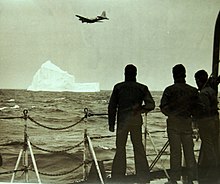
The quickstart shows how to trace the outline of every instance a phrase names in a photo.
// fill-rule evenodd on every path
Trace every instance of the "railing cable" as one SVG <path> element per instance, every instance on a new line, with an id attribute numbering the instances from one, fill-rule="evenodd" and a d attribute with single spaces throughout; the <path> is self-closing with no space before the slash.
<path id="1" fill-rule="evenodd" d="M 82 118 L 77 122 L 71 125 L 65 127 L 57 128 L 47 126 L 40 123 L 39 123 L 29 116 L 28 115 L 28 119 L 39 126 L 49 129 L 54 130 L 62 130 L 71 128 L 75 126 L 84 120 L 85 117 Z"/>

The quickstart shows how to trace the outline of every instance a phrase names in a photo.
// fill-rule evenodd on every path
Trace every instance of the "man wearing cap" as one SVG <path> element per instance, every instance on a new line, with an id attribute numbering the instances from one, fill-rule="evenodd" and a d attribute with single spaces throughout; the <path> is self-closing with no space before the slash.
<path id="1" fill-rule="evenodd" d="M 192 116 L 194 115 L 194 111 L 198 98 L 198 93 L 197 89 L 187 84 L 185 80 L 186 74 L 185 68 L 182 64 L 178 64 L 173 67 L 172 71 L 173 75 L 174 83 L 166 88 L 163 93 L 160 106 L 162 113 L 167 116 L 167 128 L 168 138 L 170 145 L 170 167 L 171 171 L 170 176 L 170 180 L 166 184 L 176 184 L 179 179 L 180 181 L 181 171 L 182 152 L 181 150 L 183 147 L 184 156 L 186 164 L 188 180 L 188 184 L 193 183 L 194 173 L 196 170 L 196 162 L 194 154 L 193 146 L 192 127 Z"/>
<path id="2" fill-rule="evenodd" d="M 142 124 L 143 122 L 141 113 L 147 113 L 155 108 L 155 103 L 149 91 L 147 86 L 140 83 L 136 82 L 137 68 L 132 64 L 130 64 L 125 67 L 125 81 L 119 83 L 114 86 L 110 99 L 108 107 L 108 115 L 109 131 L 114 132 L 116 117 L 117 117 L 116 145 L 116 151 L 112 167 L 112 179 L 116 182 L 122 182 L 126 172 L 126 145 L 128 134 L 130 132 L 131 140 L 133 145 L 135 165 L 136 175 L 139 183 L 150 183 L 150 174 L 149 167 L 144 148 L 142 141 Z"/>

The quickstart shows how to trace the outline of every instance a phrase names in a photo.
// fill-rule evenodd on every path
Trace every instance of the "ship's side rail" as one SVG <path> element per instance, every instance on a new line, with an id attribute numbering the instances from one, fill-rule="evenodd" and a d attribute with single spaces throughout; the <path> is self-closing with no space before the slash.
<path id="1" fill-rule="evenodd" d="M 7 120 L 14 119 L 22 119 L 25 121 L 24 128 L 24 141 L 20 152 L 14 169 L 9 171 L 0 172 L 0 175 L 8 174 L 12 174 L 11 183 L 13 183 L 17 172 L 21 172 L 25 173 L 25 180 L 27 183 L 29 179 L 28 175 L 28 171 L 33 171 L 36 175 L 39 183 L 41 183 L 40 175 L 44 175 L 53 177 L 54 176 L 60 176 L 69 174 L 74 172 L 80 168 L 84 169 L 83 170 L 83 179 L 76 179 L 77 182 L 81 180 L 86 181 L 89 175 L 89 165 L 94 164 L 98 175 L 98 177 L 101 183 L 105 183 L 105 179 L 102 172 L 100 168 L 99 162 L 96 156 L 92 141 L 94 140 L 115 137 L 115 135 L 106 135 L 90 137 L 87 132 L 86 125 L 84 131 L 84 139 L 76 144 L 67 148 L 60 150 L 52 150 L 45 148 L 39 146 L 30 141 L 27 129 L 28 129 L 27 122 L 28 120 L 33 123 L 43 128 L 57 131 L 69 129 L 74 127 L 82 122 L 86 123 L 88 118 L 94 116 L 104 116 L 108 114 L 104 113 L 100 113 L 98 114 L 90 113 L 86 107 L 84 110 L 84 115 L 79 121 L 75 122 L 68 126 L 64 127 L 50 127 L 38 122 L 28 114 L 28 110 L 25 109 L 22 116 L 12 117 L 0 117 L 0 120 L 9 119 Z M 83 159 L 82 163 L 69 170 L 58 173 L 49 173 L 43 172 L 38 170 L 36 161 L 33 154 L 32 147 L 38 150 L 50 153 L 58 153 L 56 154 L 64 153 L 68 153 L 68 151 L 72 150 L 79 147 L 82 147 L 83 143 Z M 145 144 L 146 142 L 147 135 L 152 145 L 155 153 L 146 155 L 148 156 L 155 157 L 150 166 L 150 170 L 154 169 L 153 168 L 160 159 L 162 155 L 170 155 L 166 150 L 170 143 L 167 141 L 160 151 L 158 150 L 151 135 L 152 134 L 160 132 L 165 132 L 165 130 L 160 130 L 149 132 L 146 127 L 143 132 L 144 136 L 144 140 Z M 34 168 L 30 168 L 28 161 L 28 150 L 30 154 Z M 166 177 L 169 178 L 169 175 L 164 165 L 161 164 L 163 170 Z M 22 157 L 23 154 L 23 164 L 22 168 L 18 168 Z M 105 159 L 101 162 L 111 161 L 114 159 Z M 4 144 L 0 144 L 0 146 L 9 146 L 5 142 Z"/>

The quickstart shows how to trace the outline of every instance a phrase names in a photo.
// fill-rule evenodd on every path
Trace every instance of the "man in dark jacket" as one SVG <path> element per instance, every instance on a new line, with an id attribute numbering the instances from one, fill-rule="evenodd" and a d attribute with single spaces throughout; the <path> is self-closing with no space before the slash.
<path id="1" fill-rule="evenodd" d="M 129 131 L 130 133 L 131 139 L 133 146 L 134 152 L 135 166 L 137 178 L 142 182 L 146 183 L 150 183 L 150 174 L 149 167 L 144 148 L 142 141 L 142 124 L 143 122 L 141 113 L 147 113 L 155 108 L 155 103 L 149 91 L 147 86 L 136 82 L 137 69 L 134 65 L 130 64 L 125 67 L 125 81 L 115 85 L 112 93 L 110 99 L 108 109 L 109 130 L 113 132 L 115 126 L 116 116 L 117 114 L 117 121 L 116 144 L 116 151 L 112 167 L 112 180 L 119 181 L 124 178 L 126 171 L 126 144 Z"/>
<path id="2" fill-rule="evenodd" d="M 186 74 L 185 68 L 182 64 L 178 64 L 173 67 L 172 71 L 174 80 L 174 84 L 166 88 L 163 93 L 160 106 L 162 113 L 168 116 L 167 123 L 167 128 L 168 138 L 170 145 L 170 169 L 171 167 L 170 179 L 166 184 L 176 184 L 179 179 L 180 181 L 181 171 L 181 157 L 182 155 L 181 150 L 181 146 L 182 146 L 187 169 L 188 177 L 188 183 L 192 183 L 194 177 L 194 173 L 196 170 L 196 162 L 194 154 L 193 146 L 192 127 L 192 119 L 193 111 L 195 108 L 198 97 L 198 93 L 197 89 L 187 84 L 185 80 Z"/>
<path id="3" fill-rule="evenodd" d="M 198 163 L 199 173 L 199 183 L 206 184 L 206 183 L 213 184 L 217 183 L 217 178 L 218 172 L 217 174 L 218 158 L 219 153 L 218 150 L 219 122 L 218 105 L 216 93 L 214 89 L 209 85 L 207 72 L 204 70 L 200 70 L 195 73 L 195 78 L 198 88 L 200 92 L 199 97 L 199 102 L 197 110 L 197 122 L 199 130 L 199 134 L 201 139 L 201 145 Z"/>

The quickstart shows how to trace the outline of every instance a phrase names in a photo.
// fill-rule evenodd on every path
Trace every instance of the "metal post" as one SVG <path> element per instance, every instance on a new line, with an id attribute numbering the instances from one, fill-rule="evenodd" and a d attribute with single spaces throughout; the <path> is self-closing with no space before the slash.
<path id="1" fill-rule="evenodd" d="M 88 150 L 87 149 L 88 145 L 87 140 L 87 124 L 88 110 L 86 107 L 84 110 L 85 116 L 84 120 L 85 124 L 84 127 L 85 125 L 84 132 L 84 145 L 83 160 L 83 165 L 84 163 L 83 170 L 83 180 L 87 180 L 88 176 L 88 167 L 87 158 L 87 154 Z"/>
<path id="2" fill-rule="evenodd" d="M 83 172 L 83 180 L 87 180 L 88 174 L 88 166 L 87 159 L 87 155 L 88 149 L 87 151 L 88 144 L 87 146 L 88 142 L 87 144 L 87 137 L 86 139 L 87 135 L 87 129 L 85 129 L 84 132 L 84 145 L 83 160 L 83 165 L 84 163 Z"/>
<path id="3" fill-rule="evenodd" d="M 104 184 L 104 181 L 102 176 L 101 171 L 99 167 L 95 152 L 93 148 L 93 147 L 90 137 L 87 135 L 88 144 L 93 158 L 95 165 L 96 169 L 98 173 L 99 178 L 102 184 Z"/>
<path id="4" fill-rule="evenodd" d="M 143 118 L 144 120 L 144 141 L 145 145 L 144 143 L 145 149 L 146 152 L 147 137 L 147 133 L 148 134 L 150 141 L 153 147 L 155 152 L 156 152 L 157 156 L 159 153 L 157 149 L 156 150 L 156 145 L 154 143 L 149 131 L 147 129 L 147 114 L 144 114 Z M 168 179 L 169 177 L 169 176 L 164 166 L 162 165 L 164 172 L 167 177 Z"/>
<path id="5" fill-rule="evenodd" d="M 149 167 L 151 171 L 152 167 L 153 168 L 160 158 L 165 151 L 169 145 L 169 141 L 168 140 L 159 152 L 156 157 L 153 161 Z"/>
<path id="6" fill-rule="evenodd" d="M 158 155 L 159 153 L 157 149 L 156 150 L 156 145 L 155 145 L 151 136 L 149 132 L 148 131 L 148 135 L 152 145 L 156 154 Z M 167 178 L 169 179 L 170 178 L 166 170 L 166 169 L 163 164 L 161 165 Z"/>
<path id="7" fill-rule="evenodd" d="M 34 160 L 34 155 L 32 150 L 30 142 L 27 135 L 27 117 L 28 111 L 26 110 L 23 111 L 24 115 L 25 124 L 24 127 L 24 142 L 23 147 L 20 151 L 14 170 L 16 171 L 18 167 L 21 160 L 22 155 L 23 153 L 23 164 L 25 176 L 25 181 L 27 184 L 29 180 L 28 171 L 28 148 L 29 148 L 31 155 L 32 161 L 34 166 L 35 172 L 37 176 L 39 184 L 41 182 L 38 171 L 35 159 Z M 13 183 L 15 177 L 15 173 L 14 171 L 11 179 L 11 183 Z"/>
<path id="8" fill-rule="evenodd" d="M 16 163 L 14 170 L 15 172 L 17 170 L 20 162 L 23 151 L 23 149 L 21 149 Z M 11 179 L 11 183 L 15 182 L 14 181 L 15 175 L 16 174 L 14 171 Z"/>
<path id="9" fill-rule="evenodd" d="M 28 153 L 27 146 L 28 148 L 27 141 L 27 122 L 25 117 L 24 133 L 24 138 L 23 153 L 23 164 L 24 168 L 25 178 L 26 184 L 29 180 L 28 171 Z"/>
<path id="10" fill-rule="evenodd" d="M 85 121 L 84 138 L 84 153 L 83 157 L 84 165 L 84 180 L 86 180 L 88 176 L 88 172 L 87 157 L 87 151 L 88 153 L 87 147 L 88 147 L 94 161 L 96 169 L 98 173 L 99 178 L 102 184 L 104 184 L 104 181 L 102 176 L 101 171 L 99 167 L 98 162 L 96 157 L 95 152 L 93 148 L 92 143 L 90 138 L 87 134 L 87 117 L 91 116 L 91 114 L 89 113 L 87 108 L 84 109 L 85 116 L 84 121 Z"/>
<path id="11" fill-rule="evenodd" d="M 41 181 L 38 171 L 36 163 L 33 152 L 31 146 L 29 139 L 27 137 L 27 141 L 31 156 L 34 167 L 35 172 L 38 180 L 38 183 L 41 183 Z"/>

